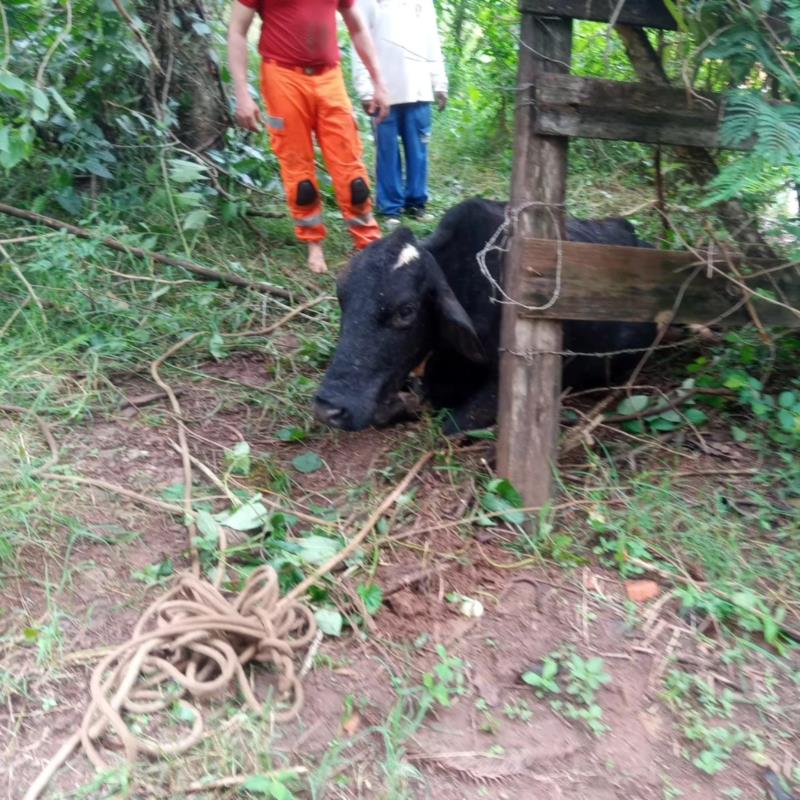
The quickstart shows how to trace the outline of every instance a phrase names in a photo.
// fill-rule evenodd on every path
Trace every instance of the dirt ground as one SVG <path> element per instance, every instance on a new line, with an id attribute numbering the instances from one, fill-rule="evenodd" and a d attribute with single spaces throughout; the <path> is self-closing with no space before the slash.
<path id="1" fill-rule="evenodd" d="M 537 798 L 559 800 L 768 798 L 761 761 L 749 757 L 748 742 L 740 744 L 725 769 L 710 777 L 691 763 L 696 753 L 686 735 L 685 720 L 664 697 L 666 675 L 677 666 L 715 691 L 751 698 L 767 692 L 800 731 L 797 685 L 744 655 L 735 662 L 697 630 L 698 622 L 677 615 L 677 601 L 657 578 L 659 597 L 639 605 L 629 601 L 622 578 L 592 562 L 567 568 L 542 565 L 508 551 L 501 534 L 479 528 L 424 530 L 464 515 L 472 501 L 470 486 L 453 480 L 445 469 L 427 469 L 416 483 L 416 514 L 399 513 L 378 561 L 375 582 L 383 588 L 386 601 L 366 634 L 324 639 L 305 682 L 305 703 L 298 721 L 272 728 L 268 747 L 285 762 L 318 769 L 335 744 L 346 751 L 325 781 L 325 797 L 392 799 L 388 727 L 400 675 L 407 685 L 420 686 L 437 660 L 437 643 L 462 664 L 450 707 L 435 707 L 423 724 L 400 739 L 401 763 L 410 770 L 406 796 L 449 800 Z M 169 558 L 177 571 L 188 566 L 185 529 L 175 515 L 153 511 L 98 489 L 58 487 L 60 502 L 85 535 L 59 535 L 26 550 L 16 575 L 7 576 L 0 592 L 3 657 L 7 702 L 0 709 L 0 797 L 17 798 L 80 720 L 91 668 L 103 648 L 125 639 L 142 610 L 164 588 L 149 586 L 133 575 Z M 180 459 L 169 443 L 175 432 L 162 399 L 138 412 L 127 409 L 60 436 L 62 460 L 76 474 L 110 480 L 156 498 L 182 480 Z M 309 475 L 296 474 L 293 498 L 303 506 L 348 508 L 347 490 L 356 490 L 374 470 L 386 468 L 414 430 L 408 425 L 388 431 L 329 436 L 314 441 L 326 467 Z M 214 408 L 218 385 L 210 380 L 184 386 L 181 400 L 191 432 L 191 450 L 214 470 L 221 469 L 221 450 L 245 438 L 256 453 L 268 449 L 283 466 L 308 445 L 277 441 L 254 405 Z M 554 711 L 547 696 L 540 698 L 520 679 L 555 651 L 601 658 L 610 680 L 595 693 L 607 731 L 595 736 L 581 723 Z M 60 771 L 49 796 L 114 797 L 85 787 L 93 772 L 79 753 Z M 258 388 L 263 382 L 263 365 L 244 357 L 208 367 L 208 376 Z M 134 797 L 189 797 L 181 768 L 174 765 L 149 788 L 146 780 L 131 792 Z M 735 706 L 738 729 L 769 732 L 771 711 L 756 701 Z M 796 740 L 778 737 L 766 747 L 776 769 L 790 768 L 800 755 Z M 491 446 L 478 443 L 457 457 L 479 469 Z M 480 617 L 466 617 L 452 595 L 480 600 L 486 612 Z M 153 387 L 135 380 L 125 387 L 130 395 Z M 221 791 L 191 794 L 195 797 L 235 796 Z M 48 648 L 43 631 L 54 632 Z"/>

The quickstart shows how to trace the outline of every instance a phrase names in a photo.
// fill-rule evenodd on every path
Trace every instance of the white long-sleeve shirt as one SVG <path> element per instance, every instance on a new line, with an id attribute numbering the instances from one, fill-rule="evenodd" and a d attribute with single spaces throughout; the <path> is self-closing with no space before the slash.
<path id="1" fill-rule="evenodd" d="M 437 27 L 435 11 L 432 0 L 357 0 L 356 4 L 366 22 L 375 45 L 382 74 L 388 90 L 390 104 L 433 101 L 434 92 L 447 92 L 448 85 Z M 363 62 L 353 52 L 353 76 L 356 92 L 361 100 L 372 99 L 373 86 Z"/>

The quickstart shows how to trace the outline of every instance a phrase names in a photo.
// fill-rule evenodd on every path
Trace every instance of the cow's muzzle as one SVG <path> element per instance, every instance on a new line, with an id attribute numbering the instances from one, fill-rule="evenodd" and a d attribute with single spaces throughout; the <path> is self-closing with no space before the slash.
<path id="1" fill-rule="evenodd" d="M 317 394 L 313 401 L 313 412 L 316 419 L 321 422 L 336 428 L 347 430 L 354 430 L 352 417 L 351 413 L 344 407 Z"/>

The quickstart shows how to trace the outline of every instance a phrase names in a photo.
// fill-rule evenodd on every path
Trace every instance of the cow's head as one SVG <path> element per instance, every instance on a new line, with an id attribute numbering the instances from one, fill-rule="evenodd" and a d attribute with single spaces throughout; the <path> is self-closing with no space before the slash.
<path id="1" fill-rule="evenodd" d="M 406 228 L 399 228 L 389 236 L 371 245 L 355 256 L 338 283 L 338 297 L 342 312 L 340 341 L 314 403 L 314 413 L 319 420 L 346 430 L 359 430 L 371 425 L 386 425 L 401 414 L 403 407 L 398 395 L 411 370 L 439 343 L 446 343 L 471 360 L 484 361 L 483 350 L 468 316 L 451 289 L 434 257 L 418 244 L 412 232 Z"/>

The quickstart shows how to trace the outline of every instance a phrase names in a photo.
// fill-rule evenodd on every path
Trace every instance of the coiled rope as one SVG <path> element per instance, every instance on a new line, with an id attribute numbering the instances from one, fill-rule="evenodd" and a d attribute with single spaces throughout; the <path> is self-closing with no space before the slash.
<path id="1" fill-rule="evenodd" d="M 248 708 L 260 713 L 264 706 L 251 687 L 244 667 L 254 662 L 272 666 L 277 678 L 277 696 L 289 704 L 287 708 L 273 712 L 276 722 L 291 720 L 303 705 L 303 688 L 295 667 L 295 654 L 311 642 L 317 631 L 313 613 L 295 598 L 281 598 L 277 573 L 267 564 L 254 571 L 238 594 L 228 600 L 219 589 L 189 573 L 180 577 L 177 585 L 149 606 L 135 626 L 130 639 L 104 658 L 94 669 L 90 681 L 90 702 L 78 731 L 65 742 L 25 794 L 24 800 L 37 799 L 51 778 L 79 744 L 98 771 L 110 767 L 99 750 L 98 740 L 112 732 L 121 744 L 127 761 L 133 763 L 140 754 L 160 755 L 181 754 L 193 747 L 204 734 L 204 723 L 199 708 L 187 700 L 187 695 L 199 699 L 222 693 L 234 680 Z M 158 742 L 133 730 L 123 714 L 153 714 L 169 708 L 176 702 L 192 716 L 192 729 L 184 736 L 172 742 Z"/>

